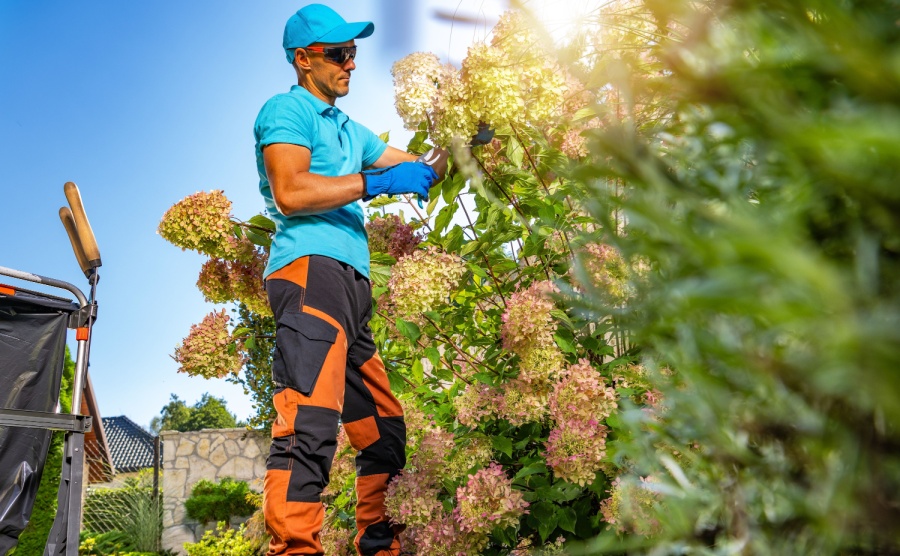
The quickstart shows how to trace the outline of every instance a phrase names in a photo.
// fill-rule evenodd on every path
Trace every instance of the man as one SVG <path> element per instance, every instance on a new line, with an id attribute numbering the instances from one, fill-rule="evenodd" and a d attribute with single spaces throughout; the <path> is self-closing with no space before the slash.
<path id="1" fill-rule="evenodd" d="M 287 58 L 297 72 L 298 83 L 288 93 L 276 95 L 263 106 L 255 124 L 256 154 L 261 192 L 276 226 L 265 276 L 269 300 L 277 322 L 276 347 L 272 371 L 276 389 L 273 402 L 277 411 L 265 482 L 264 512 L 271 541 L 269 554 L 324 554 L 319 536 L 325 513 L 319 497 L 328 480 L 340 420 L 357 454 L 357 550 L 364 556 L 399 555 L 398 529 L 389 524 L 383 505 L 387 483 L 405 465 L 405 427 L 401 406 L 391 392 L 383 364 L 377 353 L 368 324 L 372 311 L 368 248 L 363 213 L 357 201 L 383 194 L 414 194 L 426 199 L 430 186 L 439 178 L 431 167 L 415 161 L 415 156 L 385 145 L 374 133 L 352 120 L 334 106 L 335 100 L 348 94 L 356 49 L 355 41 L 373 34 L 372 22 L 349 23 L 325 5 L 313 4 L 301 8 L 286 24 L 283 43 Z"/>

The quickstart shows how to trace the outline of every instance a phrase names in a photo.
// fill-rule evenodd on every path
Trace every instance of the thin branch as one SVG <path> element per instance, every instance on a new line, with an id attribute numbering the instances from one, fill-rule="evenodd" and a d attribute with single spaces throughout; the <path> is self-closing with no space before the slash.
<path id="1" fill-rule="evenodd" d="M 463 357 L 474 365 L 483 367 L 488 369 L 497 374 L 497 370 L 486 363 L 482 361 L 477 360 L 467 353 L 461 350 L 451 338 L 441 329 L 439 325 L 426 315 L 421 315 L 431 323 L 446 342 L 449 345 Z"/>
<path id="2" fill-rule="evenodd" d="M 411 196 L 405 194 L 403 197 L 408 205 L 413 209 L 419 219 L 423 224 L 426 227 L 430 230 L 434 230 L 429 223 L 428 217 L 423 217 L 421 213 L 413 202 Z"/>

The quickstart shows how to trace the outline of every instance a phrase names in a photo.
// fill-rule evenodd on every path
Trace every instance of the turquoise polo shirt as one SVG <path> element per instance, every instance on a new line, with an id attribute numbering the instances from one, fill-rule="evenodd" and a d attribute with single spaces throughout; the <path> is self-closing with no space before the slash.
<path id="1" fill-rule="evenodd" d="M 311 255 L 327 256 L 350 265 L 365 276 L 369 276 L 369 252 L 362 207 L 358 201 L 325 213 L 287 217 L 279 212 L 274 201 L 265 169 L 262 153 L 263 147 L 276 143 L 288 143 L 305 147 L 311 151 L 310 172 L 331 177 L 356 173 L 373 164 L 388 147 L 376 134 L 351 119 L 341 111 L 318 98 L 301 86 L 294 85 L 288 93 L 278 94 L 267 101 L 260 111 L 254 126 L 256 158 L 260 191 L 264 199 L 269 216 L 274 220 L 276 226 L 265 277 L 301 257 Z"/>

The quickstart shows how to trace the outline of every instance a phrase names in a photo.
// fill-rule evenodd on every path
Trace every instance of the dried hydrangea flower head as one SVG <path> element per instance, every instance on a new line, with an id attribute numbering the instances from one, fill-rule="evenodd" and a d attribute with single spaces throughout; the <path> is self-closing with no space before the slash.
<path id="1" fill-rule="evenodd" d="M 244 363 L 244 357 L 231 345 L 235 342 L 228 329 L 230 318 L 224 309 L 208 314 L 201 322 L 192 326 L 188 335 L 176 349 L 174 357 L 180 366 L 177 372 L 183 372 L 193 376 L 201 376 L 205 378 L 223 378 L 231 374 L 237 374 L 240 370 Z"/>
<path id="2" fill-rule="evenodd" d="M 234 225 L 230 217 L 231 203 L 221 190 L 214 190 L 208 193 L 199 192 L 185 198 L 174 205 L 165 213 L 158 227 L 158 232 L 163 238 L 184 250 L 194 250 L 212 257 L 230 260 L 247 260 L 252 254 L 254 247 L 247 239 L 239 240 L 234 236 L 233 229 Z"/>

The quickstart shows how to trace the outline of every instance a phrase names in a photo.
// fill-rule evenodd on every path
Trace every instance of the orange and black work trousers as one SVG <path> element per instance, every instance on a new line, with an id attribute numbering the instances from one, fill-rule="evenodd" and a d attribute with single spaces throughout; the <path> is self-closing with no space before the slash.
<path id="1" fill-rule="evenodd" d="M 394 556 L 400 553 L 399 528 L 392 526 L 385 515 L 384 497 L 388 482 L 405 466 L 405 425 L 400 404 L 392 394 L 383 363 L 377 353 L 368 324 L 372 310 L 371 283 L 351 266 L 323 256 L 306 256 L 269 275 L 265 286 L 277 324 L 272 373 L 276 388 L 273 401 L 277 412 L 264 487 L 264 510 L 267 528 L 272 537 L 268 555 L 323 555 L 319 536 L 325 512 L 319 496 L 328 483 L 340 421 L 356 451 L 357 533 L 355 545 L 362 556 Z"/>

